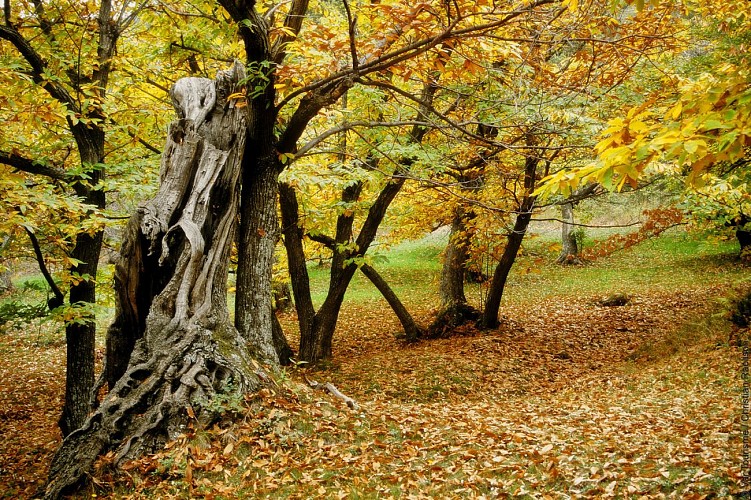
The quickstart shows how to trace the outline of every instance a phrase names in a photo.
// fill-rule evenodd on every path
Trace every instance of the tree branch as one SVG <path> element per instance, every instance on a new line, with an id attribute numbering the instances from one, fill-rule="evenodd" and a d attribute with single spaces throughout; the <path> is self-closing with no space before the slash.
<path id="1" fill-rule="evenodd" d="M 358 68 L 359 64 L 356 47 L 356 23 L 357 19 L 353 18 L 348 0 L 342 0 L 346 12 L 348 23 L 348 29 L 350 48 L 352 63 L 352 71 L 354 75 L 358 75 Z"/>
<path id="2" fill-rule="evenodd" d="M 324 245 L 324 246 L 333 251 L 336 245 L 336 240 L 329 236 L 323 234 L 317 233 L 306 233 L 306 236 L 311 240 Z"/>
<path id="3" fill-rule="evenodd" d="M 357 72 L 358 77 L 364 75 L 384 70 L 398 63 L 426 52 L 446 40 L 469 35 L 477 36 L 481 33 L 502 27 L 514 19 L 543 5 L 554 3 L 559 0 L 537 0 L 529 5 L 516 9 L 500 19 L 482 24 L 459 29 L 455 29 L 460 19 L 455 20 L 441 32 L 416 41 L 410 44 L 368 62 L 366 58 L 360 61 Z M 354 76 L 353 68 L 347 68 L 292 92 L 288 95 L 276 106 L 279 110 L 295 98 L 340 79 Z"/>
<path id="4" fill-rule="evenodd" d="M 68 176 L 65 172 L 57 168 L 46 165 L 39 161 L 29 159 L 12 152 L 0 151 L 0 164 L 5 164 L 18 170 L 37 175 L 41 175 L 56 180 L 67 180 Z"/>
<path id="5" fill-rule="evenodd" d="M 274 43 L 271 52 L 273 61 L 277 64 L 281 64 L 286 56 L 286 45 L 293 41 L 297 36 L 301 30 L 303 21 L 308 8 L 309 0 L 294 0 L 292 5 L 285 19 L 284 26 L 282 30 L 282 34 Z"/>
<path id="6" fill-rule="evenodd" d="M 50 299 L 48 302 L 49 309 L 51 310 L 62 305 L 64 301 L 64 295 L 55 282 L 46 265 L 39 242 L 34 233 L 30 228 L 25 225 L 23 227 L 30 239 L 33 247 L 40 270 L 51 289 L 54 295 L 54 299 Z"/>
<path id="7" fill-rule="evenodd" d="M 70 109 L 75 112 L 80 112 L 75 101 L 65 88 L 43 77 L 46 69 L 46 63 L 42 58 L 24 37 L 20 33 L 15 27 L 9 26 L 0 26 L 0 39 L 4 39 L 10 42 L 18 51 L 31 67 L 31 72 L 32 80 L 47 92 L 53 98 Z"/>

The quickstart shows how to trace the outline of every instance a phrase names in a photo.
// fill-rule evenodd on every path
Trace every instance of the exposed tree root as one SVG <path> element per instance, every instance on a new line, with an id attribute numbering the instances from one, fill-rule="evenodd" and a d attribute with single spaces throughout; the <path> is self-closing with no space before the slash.
<path id="1" fill-rule="evenodd" d="M 475 308 L 464 302 L 456 302 L 443 309 L 428 329 L 427 338 L 446 338 L 451 336 L 456 328 L 469 323 L 475 323 L 480 319 L 481 313 Z"/>

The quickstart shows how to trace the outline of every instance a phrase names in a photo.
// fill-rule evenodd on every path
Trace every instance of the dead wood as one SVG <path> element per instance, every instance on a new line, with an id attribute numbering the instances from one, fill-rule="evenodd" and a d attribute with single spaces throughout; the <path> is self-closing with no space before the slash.
<path id="1" fill-rule="evenodd" d="M 309 379 L 305 374 L 304 377 L 305 380 L 312 389 L 321 390 L 330 394 L 336 398 L 342 401 L 351 409 L 358 410 L 359 406 L 354 399 L 344 394 L 340 391 L 330 382 L 322 383 Z"/>
<path id="2" fill-rule="evenodd" d="M 111 390 L 82 427 L 68 435 L 52 460 L 45 497 L 55 499 L 81 482 L 99 456 L 112 450 L 117 463 L 156 449 L 186 430 L 188 421 L 194 418 L 198 425 L 205 425 L 217 418 L 208 404 L 217 393 L 241 393 L 258 388 L 261 368 L 248 354 L 248 345 L 230 321 L 226 303 L 226 278 L 231 243 L 234 237 L 239 195 L 240 168 L 247 126 L 244 111 L 227 98 L 245 73 L 238 63 L 231 70 L 218 73 L 216 80 L 193 78 L 178 80 L 171 93 L 179 119 L 171 124 L 162 160 L 159 191 L 154 199 L 141 206 L 128 224 L 115 276 L 119 286 L 117 319 L 108 333 L 108 360 L 126 358 L 122 374 L 112 375 Z"/>

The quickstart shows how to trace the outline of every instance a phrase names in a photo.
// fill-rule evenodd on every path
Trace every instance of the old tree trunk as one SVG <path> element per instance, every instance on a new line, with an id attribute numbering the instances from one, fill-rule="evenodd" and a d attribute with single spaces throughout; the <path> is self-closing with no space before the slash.
<path id="1" fill-rule="evenodd" d="M 232 70 L 218 73 L 216 80 L 188 77 L 177 82 L 171 93 L 179 119 L 170 128 L 162 160 L 160 190 L 154 199 L 140 207 L 129 223 L 116 271 L 118 287 L 118 317 L 109 332 L 108 348 L 117 350 L 107 359 L 129 359 L 128 363 L 109 367 L 108 377 L 113 387 L 96 410 L 79 429 L 67 436 L 52 461 L 46 498 L 57 498 L 80 481 L 100 454 L 113 450 L 118 462 L 156 448 L 184 430 L 191 417 L 205 424 L 214 418 L 206 403 L 219 392 L 252 390 L 258 386 L 260 371 L 249 354 L 247 343 L 231 323 L 226 306 L 226 273 L 237 213 L 240 166 L 246 131 L 245 112 L 226 100 L 244 71 L 238 64 Z"/>

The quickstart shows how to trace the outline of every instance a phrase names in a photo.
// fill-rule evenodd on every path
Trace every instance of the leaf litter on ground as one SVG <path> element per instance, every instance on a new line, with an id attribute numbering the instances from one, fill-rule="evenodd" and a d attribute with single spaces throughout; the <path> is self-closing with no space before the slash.
<path id="1" fill-rule="evenodd" d="M 482 333 L 469 326 L 452 338 L 407 344 L 395 338 L 399 322 L 383 315 L 383 305 L 366 300 L 346 304 L 336 338 L 334 362 L 314 374 L 314 378 L 331 382 L 361 405 L 358 412 L 321 392 L 313 392 L 304 384 L 302 367 L 284 371 L 278 388 L 247 397 L 242 413 L 229 410 L 225 422 L 210 429 L 191 429 L 164 450 L 127 465 L 124 473 L 112 474 L 105 456 L 91 486 L 79 496 L 134 498 L 433 498 L 442 497 L 616 498 L 728 498 L 741 491 L 741 351 L 727 343 L 727 321 L 717 316 L 716 298 L 725 295 L 732 283 L 749 283 L 737 274 L 682 286 L 675 292 L 659 284 L 628 290 L 633 300 L 621 307 L 601 307 L 597 295 L 538 295 L 531 304 L 519 299 L 503 305 L 504 322 L 499 329 Z M 63 392 L 64 349 L 58 345 L 38 346 L 20 329 L 0 335 L 3 385 L 0 394 L 0 484 L 6 484 L 5 498 L 29 498 L 43 483 L 47 465 L 60 437 L 55 426 Z M 414 310 L 417 318 L 429 318 L 429 299 Z M 294 315 L 282 318 L 294 342 Z"/>

